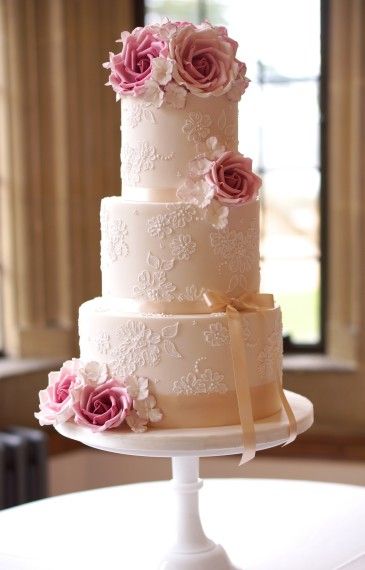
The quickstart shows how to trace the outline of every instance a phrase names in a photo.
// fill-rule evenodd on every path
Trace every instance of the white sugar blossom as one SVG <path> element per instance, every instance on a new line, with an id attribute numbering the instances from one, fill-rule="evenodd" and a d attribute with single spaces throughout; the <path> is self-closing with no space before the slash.
<path id="1" fill-rule="evenodd" d="M 154 396 L 150 395 L 143 400 L 135 400 L 133 403 L 134 408 L 136 411 L 139 417 L 147 421 L 150 421 L 154 423 L 160 421 L 162 418 L 162 412 L 156 406 L 156 400 Z"/>
<path id="2" fill-rule="evenodd" d="M 177 196 L 180 200 L 184 202 L 193 204 L 201 208 L 206 208 L 211 202 L 213 198 L 214 194 L 214 189 L 203 179 L 195 181 L 191 178 L 187 178 L 183 183 L 177 190 Z"/>
<path id="3" fill-rule="evenodd" d="M 232 101 L 237 102 L 239 101 L 249 85 L 250 81 L 248 78 L 244 77 L 243 78 L 239 78 L 232 82 L 232 84 L 231 88 L 227 93 L 227 98 Z"/>
<path id="4" fill-rule="evenodd" d="M 205 153 L 207 157 L 211 160 L 215 160 L 221 156 L 225 151 L 226 149 L 224 145 L 221 145 L 216 137 L 212 136 L 207 139 L 205 145 L 206 143 L 206 149 Z"/>
<path id="5" fill-rule="evenodd" d="M 106 364 L 94 361 L 83 364 L 79 369 L 79 375 L 81 378 L 82 384 L 87 385 L 98 385 L 102 384 L 107 381 L 108 377 L 108 368 Z"/>
<path id="6" fill-rule="evenodd" d="M 161 420 L 163 416 L 162 412 L 156 406 L 157 403 L 155 397 L 149 394 L 149 382 L 148 378 L 142 377 L 130 376 L 123 380 L 129 394 L 133 399 L 133 409 L 129 414 L 126 419 L 129 426 L 134 432 L 139 433 L 146 431 L 148 422 L 157 422 Z"/>
<path id="7" fill-rule="evenodd" d="M 136 433 L 142 433 L 146 431 L 147 429 L 147 420 L 143 418 L 141 418 L 135 410 L 133 410 L 126 416 L 126 421 L 132 431 Z"/>
<path id="8" fill-rule="evenodd" d="M 176 109 L 181 109 L 185 108 L 186 102 L 187 92 L 185 89 L 174 82 L 171 82 L 166 85 L 165 92 L 165 96 L 164 96 L 166 104 Z"/>
<path id="9" fill-rule="evenodd" d="M 151 65 L 152 67 L 151 78 L 160 85 L 166 85 L 171 81 L 174 62 L 168 58 L 157 57 L 153 59 Z"/>
<path id="10" fill-rule="evenodd" d="M 153 24 L 149 26 L 149 29 L 158 37 L 165 40 L 165 41 L 169 41 L 174 34 L 178 31 L 178 24 L 167 19 L 161 23 L 163 24 Z"/>
<path id="11" fill-rule="evenodd" d="M 209 206 L 206 210 L 206 219 L 214 228 L 219 229 L 223 229 L 227 226 L 228 220 L 229 210 L 227 206 L 223 206 L 216 201 L 217 200 L 212 200 Z"/>
<path id="12" fill-rule="evenodd" d="M 80 359 L 76 358 L 71 358 L 73 359 L 64 362 L 62 366 L 61 371 L 68 369 L 67 370 L 70 375 L 77 375 L 80 370 L 81 366 L 82 368 L 82 363 Z M 58 372 L 50 372 L 50 375 L 54 375 L 58 374 Z"/>
<path id="13" fill-rule="evenodd" d="M 124 379 L 124 385 L 126 386 L 128 394 L 135 400 L 142 400 L 147 398 L 149 393 L 148 388 L 148 382 L 149 384 L 148 378 L 142 377 L 137 377 L 131 375 Z"/>
<path id="14" fill-rule="evenodd" d="M 161 107 L 164 98 L 164 94 L 158 83 L 152 79 L 151 79 L 146 82 L 145 88 L 143 92 L 143 99 L 146 103 L 150 103 L 156 107 Z"/>
<path id="15" fill-rule="evenodd" d="M 207 173 L 209 172 L 212 167 L 212 161 L 203 156 L 202 156 L 192 160 L 189 164 L 189 172 L 190 176 L 195 177 L 199 177 L 203 176 Z"/>

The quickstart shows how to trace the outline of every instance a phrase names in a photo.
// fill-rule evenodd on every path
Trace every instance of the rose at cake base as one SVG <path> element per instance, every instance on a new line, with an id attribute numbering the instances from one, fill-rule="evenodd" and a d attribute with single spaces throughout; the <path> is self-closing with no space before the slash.
<path id="1" fill-rule="evenodd" d="M 167 21 L 121 34 L 122 49 L 118 54 L 111 53 L 105 66 L 109 71 L 108 83 L 121 101 L 121 163 L 122 195 L 102 199 L 101 209 L 101 252 L 102 296 L 84 303 L 79 313 L 80 357 L 65 363 L 61 370 L 50 374 L 48 387 L 40 393 L 40 410 L 36 415 L 41 424 L 55 424 L 67 421 L 89 427 L 92 431 L 170 429 L 241 425 L 246 460 L 255 454 L 254 422 L 273 415 L 283 407 L 288 414 L 289 440 L 295 436 L 295 421 L 282 387 L 282 333 L 281 312 L 270 294 L 260 293 L 259 248 L 259 190 L 262 180 L 253 172 L 251 159 L 238 152 L 238 102 L 249 84 L 245 64 L 237 59 L 237 44 L 222 26 Z"/>

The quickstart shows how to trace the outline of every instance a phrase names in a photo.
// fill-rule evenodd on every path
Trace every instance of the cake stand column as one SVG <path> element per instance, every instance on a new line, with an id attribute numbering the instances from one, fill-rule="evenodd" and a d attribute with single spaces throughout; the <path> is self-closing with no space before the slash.
<path id="1" fill-rule="evenodd" d="M 177 520 L 175 545 L 165 557 L 160 566 L 160 570 L 237 570 L 231 563 L 223 548 L 206 537 L 202 526 L 199 511 L 199 491 L 204 483 L 199 478 L 199 457 L 172 457 L 172 469 L 173 477 L 172 481 L 176 496 L 176 512 Z"/>

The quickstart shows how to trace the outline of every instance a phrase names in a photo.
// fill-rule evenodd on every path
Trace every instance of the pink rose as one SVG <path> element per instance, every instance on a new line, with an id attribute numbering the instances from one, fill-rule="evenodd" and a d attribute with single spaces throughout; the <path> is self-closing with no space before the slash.
<path id="1" fill-rule="evenodd" d="M 181 27 L 171 39 L 170 44 L 170 58 L 175 59 L 176 63 L 173 72 L 173 77 L 178 84 L 184 86 L 192 93 L 199 96 L 206 96 L 210 94 L 217 96 L 221 95 L 229 90 L 233 81 L 240 75 L 244 74 L 246 66 L 235 58 L 238 45 L 233 39 L 229 38 L 225 27 L 213 27 L 206 23 L 198 27 L 191 25 Z"/>
<path id="2" fill-rule="evenodd" d="M 150 78 L 152 71 L 152 61 L 158 57 L 166 57 L 168 52 L 167 42 L 157 36 L 151 28 L 136 28 L 132 33 L 124 32 L 121 35 L 123 46 L 122 52 L 117 54 L 109 53 L 110 61 L 103 66 L 111 70 L 108 85 L 111 85 L 114 91 L 119 94 L 133 94 L 137 95 L 143 92 L 146 81 Z"/>
<path id="3" fill-rule="evenodd" d="M 241 204 L 256 199 L 258 191 L 261 185 L 261 178 L 252 172 L 252 160 L 239 153 L 231 151 L 227 151 L 222 154 L 212 165 L 210 169 L 205 175 L 205 180 L 214 188 L 215 194 L 215 198 L 220 202 L 226 204 Z"/>
<path id="4" fill-rule="evenodd" d="M 77 397 L 77 389 L 80 384 L 78 373 L 79 362 L 76 358 L 71 361 L 65 362 L 59 372 L 49 372 L 49 383 L 47 388 L 39 392 L 40 406 L 40 411 L 34 415 L 39 421 L 40 425 L 48 425 L 62 423 L 73 417 L 73 406 Z"/>
<path id="5" fill-rule="evenodd" d="M 132 398 L 128 393 L 127 388 L 115 379 L 112 379 L 98 386 L 87 385 L 82 389 L 79 401 L 74 405 L 75 421 L 77 424 L 89 426 L 93 432 L 98 432 L 117 427 L 124 421 L 132 408 L 133 402 Z"/>

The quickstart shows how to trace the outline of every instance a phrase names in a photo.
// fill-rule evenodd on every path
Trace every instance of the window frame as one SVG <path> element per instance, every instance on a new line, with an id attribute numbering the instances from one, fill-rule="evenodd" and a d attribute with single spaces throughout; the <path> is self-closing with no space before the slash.
<path id="1" fill-rule="evenodd" d="M 320 49 L 321 61 L 319 87 L 320 129 L 319 135 L 320 139 L 320 159 L 319 163 L 320 171 L 319 216 L 320 221 L 319 236 L 320 256 L 319 254 L 320 268 L 320 283 L 319 294 L 320 298 L 319 315 L 319 329 L 320 337 L 318 343 L 295 343 L 291 342 L 290 338 L 284 337 L 284 353 L 293 354 L 297 353 L 301 354 L 310 352 L 325 354 L 327 349 L 326 323 L 328 315 L 328 263 L 329 259 L 328 252 L 328 234 L 327 230 L 328 220 L 327 177 L 328 155 L 328 131 L 327 127 L 328 119 L 327 109 L 328 93 L 328 58 L 329 52 L 328 48 L 329 34 L 329 4 L 328 0 L 320 0 L 321 33 L 320 40 Z"/>
<path id="2" fill-rule="evenodd" d="M 328 139 L 327 134 L 328 58 L 329 4 L 328 0 L 320 0 L 320 48 L 321 62 L 319 80 L 319 104 L 320 124 L 319 128 L 320 152 L 319 162 L 320 180 L 320 186 L 318 207 L 320 223 L 319 232 L 319 245 L 320 253 L 318 258 L 320 267 L 319 306 L 319 342 L 307 343 L 293 342 L 288 335 L 283 337 L 284 354 L 325 353 L 327 348 L 326 329 L 326 321 L 328 314 L 327 300 L 328 288 L 328 279 L 327 222 L 327 151 Z M 141 26 L 145 25 L 145 0 L 136 0 L 135 7 L 136 22 Z M 203 21 L 207 16 L 207 0 L 196 0 L 199 17 Z"/>

